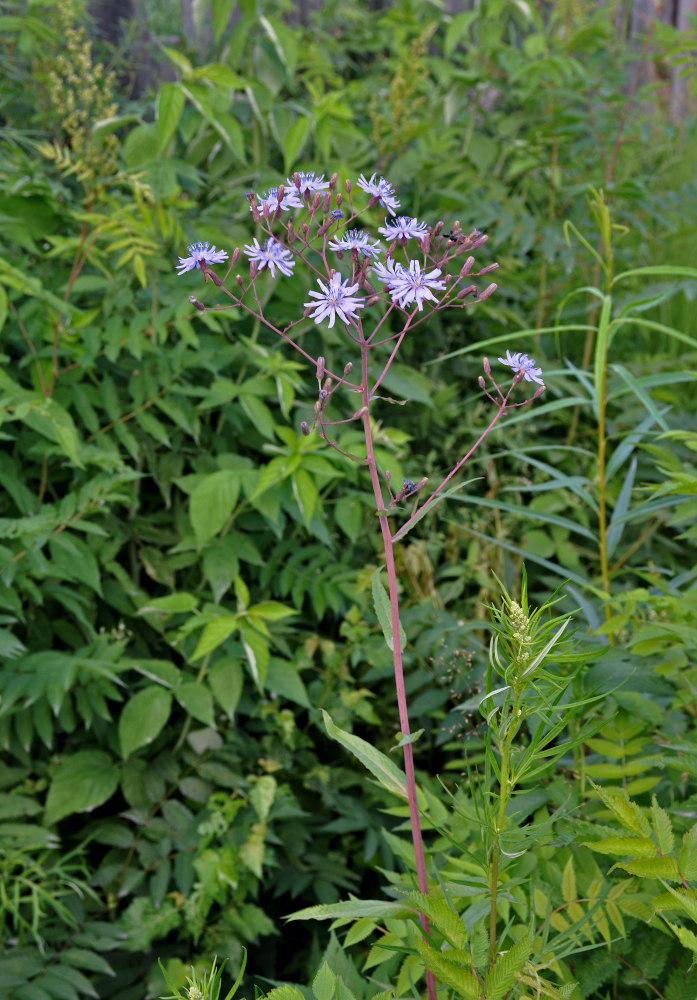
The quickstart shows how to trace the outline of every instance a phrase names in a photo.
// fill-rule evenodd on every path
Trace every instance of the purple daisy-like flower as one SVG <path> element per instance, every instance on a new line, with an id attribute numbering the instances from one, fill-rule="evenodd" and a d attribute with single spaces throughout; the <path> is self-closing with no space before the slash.
<path id="1" fill-rule="evenodd" d="M 352 297 L 358 288 L 358 284 L 349 285 L 349 278 L 342 282 L 340 274 L 334 273 L 327 283 L 318 278 L 318 283 L 322 291 L 309 291 L 309 296 L 319 301 L 304 303 L 305 307 L 314 310 L 310 314 L 316 324 L 329 317 L 329 328 L 333 327 L 337 315 L 346 324 L 355 316 L 358 309 L 363 308 L 366 300 Z"/>
<path id="2" fill-rule="evenodd" d="M 198 242 L 187 245 L 188 257 L 179 257 L 179 263 L 176 267 L 180 276 L 194 268 L 200 269 L 202 261 L 207 264 L 220 263 L 227 259 L 228 253 L 223 250 L 216 250 L 215 244 L 211 247 L 210 242 Z"/>
<path id="3" fill-rule="evenodd" d="M 423 239 L 427 234 L 427 227 L 425 223 L 419 223 L 416 218 L 404 216 L 400 216 L 395 218 L 390 222 L 385 218 L 385 227 L 378 227 L 378 232 L 390 241 L 398 239 L 406 240 L 411 238 L 416 239 Z"/>
<path id="4" fill-rule="evenodd" d="M 315 171 L 297 171 L 300 182 L 300 186 L 296 187 L 295 177 L 288 178 L 286 182 L 286 189 L 292 190 L 298 192 L 301 197 L 308 193 L 314 194 L 323 192 L 329 188 L 329 181 L 324 181 L 324 175 L 316 176 Z"/>
<path id="5" fill-rule="evenodd" d="M 378 242 L 371 242 L 367 233 L 355 229 L 349 231 L 329 242 L 329 249 L 338 252 L 350 250 L 355 250 L 362 253 L 365 256 L 376 256 L 383 251 Z"/>
<path id="6" fill-rule="evenodd" d="M 256 199 L 257 208 L 260 214 L 263 215 L 265 205 L 268 205 L 269 211 L 272 215 L 279 206 L 278 201 L 278 187 L 272 187 L 261 197 L 257 194 Z M 298 196 L 297 190 L 293 184 L 288 188 L 284 187 L 284 193 L 280 205 L 281 211 L 286 211 L 292 208 L 296 208 L 303 207 L 303 203 Z M 253 209 L 250 203 L 250 211 Z"/>
<path id="7" fill-rule="evenodd" d="M 255 261 L 263 268 L 268 268 L 274 278 L 276 268 L 284 275 L 291 276 L 295 264 L 295 260 L 291 252 L 276 240 L 272 238 L 265 240 L 262 247 L 254 237 L 253 245 L 245 245 L 244 251 L 251 261 Z"/>
<path id="8" fill-rule="evenodd" d="M 416 260 L 410 260 L 408 269 L 400 263 L 393 264 L 392 268 L 387 267 L 375 268 L 377 278 L 386 284 L 393 301 L 403 309 L 415 303 L 420 312 L 423 308 L 424 299 L 437 302 L 434 291 L 441 291 L 445 289 L 445 282 L 439 279 L 442 272 L 438 267 L 428 272 L 422 271 L 420 263 Z"/>
<path id="9" fill-rule="evenodd" d="M 535 367 L 535 359 L 531 358 L 526 354 L 518 352 L 513 354 L 507 349 L 505 358 L 499 357 L 499 362 L 512 368 L 515 374 L 517 374 L 522 371 L 524 379 L 530 382 L 535 382 L 540 385 L 545 386 L 541 377 L 543 369 Z"/>
<path id="10" fill-rule="evenodd" d="M 396 268 L 403 268 L 403 265 L 396 263 L 393 258 L 388 257 L 384 262 L 380 261 L 371 264 L 371 274 L 379 281 L 388 285 L 397 279 L 398 275 Z"/>
<path id="11" fill-rule="evenodd" d="M 377 175 L 375 172 L 368 181 L 362 173 L 356 183 L 362 190 L 371 195 L 371 198 L 376 199 L 391 215 L 395 215 L 395 210 L 399 207 L 400 203 L 394 196 L 395 192 L 393 185 L 388 182 L 385 178 L 381 176 L 379 182 L 374 181 Z"/>

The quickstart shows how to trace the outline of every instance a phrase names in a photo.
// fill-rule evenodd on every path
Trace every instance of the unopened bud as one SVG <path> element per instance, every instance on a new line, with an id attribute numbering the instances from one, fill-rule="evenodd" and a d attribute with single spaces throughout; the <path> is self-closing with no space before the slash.
<path id="1" fill-rule="evenodd" d="M 468 275 L 473 265 L 474 265 L 475 259 L 473 256 L 469 256 L 465 262 L 460 272 L 460 278 Z"/>
<path id="2" fill-rule="evenodd" d="M 542 385 L 537 388 L 532 398 L 533 400 L 537 398 L 545 391 L 546 387 L 545 385 Z"/>
<path id="3" fill-rule="evenodd" d="M 233 252 L 230 262 L 230 267 L 234 266 L 239 258 L 240 254 L 240 248 L 236 247 Z"/>
<path id="4" fill-rule="evenodd" d="M 478 383 L 481 389 L 485 390 L 486 388 L 486 383 L 484 377 L 480 375 L 478 378 Z"/>
<path id="5" fill-rule="evenodd" d="M 370 307 L 377 303 L 380 299 L 380 297 L 377 293 L 368 297 L 366 301 L 366 307 Z"/>
<path id="6" fill-rule="evenodd" d="M 322 196 L 320 192 L 317 192 L 314 196 L 312 202 L 312 207 L 313 211 L 316 211 L 320 204 L 322 200 Z"/>
<path id="7" fill-rule="evenodd" d="M 327 377 L 325 380 L 323 387 L 323 391 L 326 393 L 331 389 L 332 383 L 333 381 L 331 377 Z"/>
<path id="8" fill-rule="evenodd" d="M 351 189 L 351 185 L 350 180 L 346 179 L 344 187 L 347 194 L 350 194 Z"/>
<path id="9" fill-rule="evenodd" d="M 483 369 L 486 375 L 490 375 L 491 371 L 490 363 L 488 357 L 485 356 L 483 359 Z"/>
<path id="10" fill-rule="evenodd" d="M 282 184 L 278 186 L 277 197 L 277 205 L 280 206 L 284 196 L 285 192 L 284 185 Z"/>
<path id="11" fill-rule="evenodd" d="M 324 377 L 325 369 L 325 358 L 322 356 L 318 356 L 316 364 L 316 377 L 319 381 Z"/>
<path id="12" fill-rule="evenodd" d="M 331 175 L 329 182 L 329 189 L 332 190 L 335 188 L 338 179 L 338 175 L 336 172 Z"/>
<path id="13" fill-rule="evenodd" d="M 302 318 L 307 318 L 311 315 L 312 309 L 315 307 L 312 306 L 305 308 L 302 314 Z"/>
<path id="14" fill-rule="evenodd" d="M 482 234 L 481 236 L 472 243 L 470 249 L 474 250 L 478 248 L 488 240 L 488 236 L 486 234 Z"/>
<path id="15" fill-rule="evenodd" d="M 496 262 L 486 266 L 479 271 L 480 276 L 488 273 L 497 269 L 500 265 Z"/>
<path id="16" fill-rule="evenodd" d="M 387 469 L 384 474 L 385 481 L 386 480 L 389 484 L 391 477 L 391 473 L 389 469 Z"/>
<path id="17" fill-rule="evenodd" d="M 253 282 L 257 275 L 257 261 L 250 261 L 250 277 Z"/>
<path id="18" fill-rule="evenodd" d="M 247 196 L 250 203 L 253 218 L 255 222 L 260 222 L 260 216 L 257 205 L 256 200 L 256 196 L 254 192 L 249 192 Z"/>
<path id="19" fill-rule="evenodd" d="M 338 208 L 341 205 L 343 200 L 343 196 L 341 192 L 338 192 L 336 196 L 336 204 Z"/>
<path id="20" fill-rule="evenodd" d="M 236 274 L 236 281 L 239 287 L 242 288 L 244 287 L 244 282 L 242 276 L 238 274 L 237 276 Z"/>
<path id="21" fill-rule="evenodd" d="M 476 299 L 478 290 L 476 285 L 472 284 L 461 290 L 457 294 L 457 299 L 463 299 L 472 294 Z"/>
<path id="22" fill-rule="evenodd" d="M 293 175 L 293 180 L 296 187 L 299 191 L 301 185 L 301 181 L 300 174 L 296 171 Z"/>
<path id="23" fill-rule="evenodd" d="M 305 238 L 307 238 L 308 234 L 309 234 L 310 228 L 308 223 L 303 223 L 302 227 L 302 231 Z"/>
<path id="24" fill-rule="evenodd" d="M 481 294 L 479 297 L 480 302 L 484 300 L 494 293 L 498 287 L 496 283 L 491 283 Z"/>
<path id="25" fill-rule="evenodd" d="M 444 223 L 441 219 L 435 226 L 432 231 L 434 238 L 439 237 L 444 227 Z"/>
<path id="26" fill-rule="evenodd" d="M 205 308 L 204 304 L 193 295 L 189 296 L 189 302 L 196 308 L 200 311 L 205 311 L 206 306 Z"/>
<path id="27" fill-rule="evenodd" d="M 204 271 L 204 278 L 206 281 L 210 279 L 212 282 L 218 286 L 223 286 L 223 280 L 212 270 L 207 267 Z"/>
<path id="28" fill-rule="evenodd" d="M 353 362 L 349 362 L 345 365 L 343 373 L 345 376 L 349 374 L 352 370 L 353 366 Z"/>
<path id="29" fill-rule="evenodd" d="M 323 213 L 328 213 L 330 208 L 332 197 L 331 193 L 327 192 L 324 198 L 322 208 Z"/>
<path id="30" fill-rule="evenodd" d="M 310 429 L 308 424 L 306 421 L 302 421 L 300 425 L 301 433 L 307 437 L 310 433 Z"/>

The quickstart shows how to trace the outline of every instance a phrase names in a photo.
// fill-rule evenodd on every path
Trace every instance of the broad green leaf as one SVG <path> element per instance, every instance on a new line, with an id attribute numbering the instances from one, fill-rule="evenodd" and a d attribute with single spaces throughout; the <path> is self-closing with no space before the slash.
<path id="1" fill-rule="evenodd" d="M 312 985 L 312 990 L 316 1000 L 333 1000 L 335 990 L 336 976 L 329 967 L 328 963 L 325 961 L 315 975 Z"/>
<path id="2" fill-rule="evenodd" d="M 215 726 L 215 719 L 213 705 L 213 697 L 209 688 L 203 684 L 191 681 L 184 683 L 174 691 L 174 696 L 182 707 L 192 716 L 200 722 L 207 726 Z"/>
<path id="3" fill-rule="evenodd" d="M 177 83 L 165 82 L 160 87 L 157 102 L 157 125 L 160 154 L 164 153 L 169 142 L 176 130 L 185 102 L 185 96 Z"/>
<path id="4" fill-rule="evenodd" d="M 44 822 L 48 825 L 54 824 L 65 817 L 75 813 L 90 812 L 110 799 L 118 787 L 120 772 L 110 755 L 100 750 L 84 750 L 63 758 L 51 782 L 47 796 Z"/>
<path id="5" fill-rule="evenodd" d="M 372 590 L 375 610 L 384 635 L 387 646 L 392 652 L 394 649 L 393 633 L 391 607 L 388 595 L 380 579 L 381 570 L 377 568 L 372 577 Z M 400 649 L 404 650 L 407 642 L 405 632 L 399 622 L 399 635 Z"/>
<path id="6" fill-rule="evenodd" d="M 652 859 L 648 858 L 641 858 L 626 862 L 616 862 L 609 871 L 619 868 L 631 874 L 644 878 L 671 879 L 676 881 L 680 878 L 676 859 L 671 856 L 659 856 Z"/>
<path id="7" fill-rule="evenodd" d="M 209 475 L 197 485 L 190 497 L 190 516 L 199 548 L 220 531 L 232 513 L 238 498 L 240 485 L 238 474 L 232 470 L 220 470 Z"/>
<path id="8" fill-rule="evenodd" d="M 240 620 L 236 617 L 228 614 L 223 614 L 216 617 L 207 623 L 203 630 L 191 660 L 197 660 L 219 646 L 240 626 Z"/>
<path id="9" fill-rule="evenodd" d="M 277 781 L 270 775 L 263 775 L 255 781 L 250 790 L 249 795 L 249 799 L 253 806 L 260 821 L 265 822 L 267 819 L 277 791 Z"/>
<path id="10" fill-rule="evenodd" d="M 281 620 L 296 615 L 297 611 L 279 602 L 273 601 L 265 601 L 251 606 L 247 609 L 249 614 L 253 614 L 269 621 L 274 621 Z"/>
<path id="11" fill-rule="evenodd" d="M 316 509 L 319 498 L 319 494 L 314 479 L 308 472 L 299 467 L 292 476 L 293 493 L 300 509 L 305 524 L 309 526 Z"/>
<path id="12" fill-rule="evenodd" d="M 160 685 L 152 685 L 136 693 L 126 704 L 119 717 L 119 740 L 122 756 L 126 758 L 139 748 L 152 742 L 160 733 L 168 721 L 172 703 L 172 693 Z"/>
<path id="13" fill-rule="evenodd" d="M 241 636 L 251 673 L 259 691 L 263 691 L 270 656 L 268 643 L 265 638 L 252 628 L 244 625 L 241 630 Z"/>
<path id="14" fill-rule="evenodd" d="M 265 682 L 266 690 L 296 703 L 308 709 L 312 706 L 307 691 L 297 668 L 292 662 L 272 657 L 269 661 Z"/>
<path id="15" fill-rule="evenodd" d="M 209 671 L 208 678 L 213 694 L 225 713 L 232 720 L 243 690 L 244 676 L 242 665 L 238 659 L 231 657 L 222 657 L 215 662 Z"/>
<path id="16" fill-rule="evenodd" d="M 407 799 L 406 776 L 391 760 L 366 741 L 337 727 L 327 712 L 322 708 L 325 727 L 329 736 L 337 741 L 348 750 L 371 772 L 385 788 L 401 798 Z"/>
<path id="17" fill-rule="evenodd" d="M 187 613 L 192 612 L 198 605 L 198 599 L 193 594 L 181 591 L 159 598 L 150 599 L 145 605 L 138 609 L 138 614 L 142 615 L 154 612 L 159 612 L 164 614 Z"/>
<path id="18" fill-rule="evenodd" d="M 215 39 L 217 43 L 227 27 L 236 4 L 236 0 L 212 0 L 211 9 L 211 20 Z"/>
<path id="19" fill-rule="evenodd" d="M 448 953 L 437 951 L 428 945 L 425 941 L 418 939 L 416 945 L 419 953 L 427 969 L 433 972 L 439 981 L 455 990 L 457 996 L 467 1000 L 479 1000 L 483 995 L 481 985 L 472 972 L 465 968 L 461 964 L 448 960 Z"/>

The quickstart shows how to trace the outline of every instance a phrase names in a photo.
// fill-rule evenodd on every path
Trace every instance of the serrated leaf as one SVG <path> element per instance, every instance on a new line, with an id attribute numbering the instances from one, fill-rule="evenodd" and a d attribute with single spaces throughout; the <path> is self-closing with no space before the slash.
<path id="1" fill-rule="evenodd" d="M 159 685 L 152 685 L 138 692 L 129 699 L 121 713 L 118 727 L 120 748 L 124 759 L 130 756 L 134 751 L 156 739 L 168 721 L 171 710 L 172 696 L 170 691 Z"/>
<path id="2" fill-rule="evenodd" d="M 673 851 L 674 843 L 674 837 L 670 819 L 666 811 L 659 806 L 655 796 L 653 796 L 651 810 L 652 822 L 658 845 L 661 854 L 665 855 L 669 854 Z"/>
<path id="3" fill-rule="evenodd" d="M 502 1000 L 511 988 L 516 980 L 516 973 L 522 970 L 530 955 L 533 943 L 533 932 L 529 931 L 504 954 L 497 956 L 495 963 L 487 972 L 485 984 L 485 995 L 488 1000 Z"/>
<path id="4" fill-rule="evenodd" d="M 102 750 L 84 750 L 63 759 L 50 785 L 47 797 L 44 822 L 49 826 L 69 815 L 81 812 L 90 812 L 111 798 L 118 786 L 120 775 L 119 769 L 110 756 Z"/>
<path id="5" fill-rule="evenodd" d="M 677 880 L 679 876 L 676 859 L 671 856 L 661 856 L 651 859 L 642 858 L 627 862 L 617 862 L 609 871 L 619 868 L 639 877 L 648 878 L 670 879 Z"/>
<path id="6" fill-rule="evenodd" d="M 613 836 L 597 841 L 585 841 L 582 845 L 598 853 L 605 854 L 611 854 L 634 857 L 651 858 L 656 857 L 656 846 L 650 838 L 636 837 L 627 837 Z"/>
<path id="7" fill-rule="evenodd" d="M 455 990 L 457 995 L 465 1000 L 480 1000 L 481 995 L 481 985 L 472 972 L 453 962 L 447 960 L 447 952 L 438 952 L 421 939 L 417 939 L 416 947 L 427 969 L 434 973 L 437 979 L 441 982 Z"/>
<path id="8" fill-rule="evenodd" d="M 335 991 L 336 977 L 325 961 L 316 974 L 312 984 L 312 990 L 316 1000 L 333 1000 Z"/>

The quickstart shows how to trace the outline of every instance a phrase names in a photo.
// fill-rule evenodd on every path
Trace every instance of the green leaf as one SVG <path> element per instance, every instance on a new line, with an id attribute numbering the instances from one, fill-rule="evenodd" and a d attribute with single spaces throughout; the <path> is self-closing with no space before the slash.
<path id="1" fill-rule="evenodd" d="M 268 644 L 264 638 L 250 626 L 243 626 L 241 630 L 241 636 L 251 673 L 259 691 L 263 691 L 270 655 Z"/>
<path id="2" fill-rule="evenodd" d="M 372 577 L 372 589 L 375 611 L 382 629 L 387 646 L 392 652 L 394 648 L 391 607 L 388 595 L 380 579 L 381 570 L 377 568 Z M 407 639 L 400 621 L 399 626 L 399 633 L 400 649 L 405 650 Z"/>
<path id="3" fill-rule="evenodd" d="M 322 709 L 325 727 L 329 736 L 334 739 L 347 749 L 373 774 L 384 787 L 394 794 L 404 799 L 408 798 L 407 792 L 406 777 L 402 771 L 387 757 L 366 741 L 337 727 L 327 712 Z"/>
<path id="4" fill-rule="evenodd" d="M 198 547 L 202 546 L 220 531 L 232 513 L 239 494 L 239 474 L 232 470 L 220 470 L 209 475 L 197 485 L 190 497 L 190 516 Z"/>
<path id="5" fill-rule="evenodd" d="M 161 155 L 165 152 L 170 140 L 175 132 L 185 103 L 185 96 L 180 87 L 177 83 L 166 82 L 161 84 L 158 96 L 156 109 L 159 151 Z"/>
<path id="6" fill-rule="evenodd" d="M 160 733 L 168 721 L 172 703 L 172 696 L 170 691 L 159 685 L 152 685 L 134 694 L 124 707 L 119 719 L 119 740 L 122 756 L 126 758 L 139 748 L 152 742 Z"/>
<path id="7" fill-rule="evenodd" d="M 231 657 L 222 657 L 215 662 L 209 671 L 208 678 L 213 694 L 225 713 L 232 720 L 243 690 L 244 676 L 242 665 L 238 659 Z"/>
<path id="8" fill-rule="evenodd" d="M 456 991 L 457 995 L 465 1000 L 478 1000 L 482 995 L 480 984 L 473 973 L 454 962 L 448 960 L 447 953 L 438 952 L 421 939 L 417 939 L 416 944 L 417 949 L 427 969 L 433 972 L 438 980 Z"/>
<path id="9" fill-rule="evenodd" d="M 413 908 L 409 907 L 404 904 L 382 900 L 352 900 L 331 904 L 318 904 L 290 914 L 285 919 L 289 921 L 295 920 L 318 919 L 356 919 L 367 918 L 381 921 L 393 917 L 405 917 L 413 914 Z"/>
<path id="10" fill-rule="evenodd" d="M 335 992 L 336 976 L 331 970 L 326 960 L 316 974 L 312 984 L 312 990 L 316 1000 L 332 1000 Z"/>
<path id="11" fill-rule="evenodd" d="M 532 950 L 533 940 L 533 934 L 531 930 L 519 940 L 505 954 L 497 956 L 495 963 L 487 972 L 484 993 L 488 1000 L 503 1000 L 515 982 L 517 972 L 521 971 L 528 959 Z"/>
<path id="12" fill-rule="evenodd" d="M 676 858 L 670 856 L 664 857 L 660 856 L 652 859 L 641 858 L 627 862 L 616 862 L 609 871 L 619 868 L 639 877 L 678 880 L 679 876 Z"/>
<path id="13" fill-rule="evenodd" d="M 99 750 L 84 750 L 63 759 L 49 788 L 46 802 L 45 823 L 50 826 L 68 815 L 81 812 L 90 812 L 111 798 L 118 786 L 120 773 L 119 769 L 108 754 Z"/>
<path id="14" fill-rule="evenodd" d="M 653 796 L 651 809 L 652 823 L 656 836 L 659 849 L 662 855 L 667 855 L 673 851 L 674 843 L 674 837 L 670 819 L 666 811 L 659 806 L 655 796 Z"/>
<path id="15" fill-rule="evenodd" d="M 249 793 L 249 799 L 253 806 L 260 821 L 264 823 L 267 819 L 277 791 L 277 782 L 271 775 L 261 775 L 252 786 Z"/>
<path id="16" fill-rule="evenodd" d="M 301 512 L 305 524 L 309 526 L 318 503 L 319 495 L 314 479 L 308 472 L 301 468 L 296 470 L 292 477 L 293 493 Z"/>
<path id="17" fill-rule="evenodd" d="M 192 657 L 193 661 L 197 660 L 222 644 L 234 631 L 240 627 L 240 621 L 237 617 L 227 614 L 217 616 L 206 624 Z"/>
<path id="18" fill-rule="evenodd" d="M 312 707 L 306 688 L 295 665 L 288 661 L 275 658 L 270 658 L 264 687 L 268 691 L 277 694 L 306 708 Z"/>
<path id="19" fill-rule="evenodd" d="M 597 841 L 587 841 L 582 844 L 597 853 L 637 857 L 652 858 L 656 857 L 656 846 L 650 838 L 613 836 Z"/>
<path id="20" fill-rule="evenodd" d="M 186 682 L 174 690 L 175 697 L 181 706 L 193 717 L 207 726 L 215 726 L 215 719 L 213 705 L 213 697 L 210 689 L 201 683 L 193 682 Z"/>
<path id="21" fill-rule="evenodd" d="M 284 172 L 289 175 L 298 158 L 306 140 L 311 124 L 310 118 L 304 115 L 300 115 L 293 123 L 287 131 L 283 145 L 284 149 Z"/>
<path id="22" fill-rule="evenodd" d="M 228 25 L 231 16 L 236 4 L 236 0 L 212 0 L 211 9 L 211 19 L 215 41 L 218 42 Z"/>
<path id="23" fill-rule="evenodd" d="M 6 320 L 8 309 L 8 302 L 7 295 L 3 287 L 0 284 L 0 330 L 1 332 Z"/>

